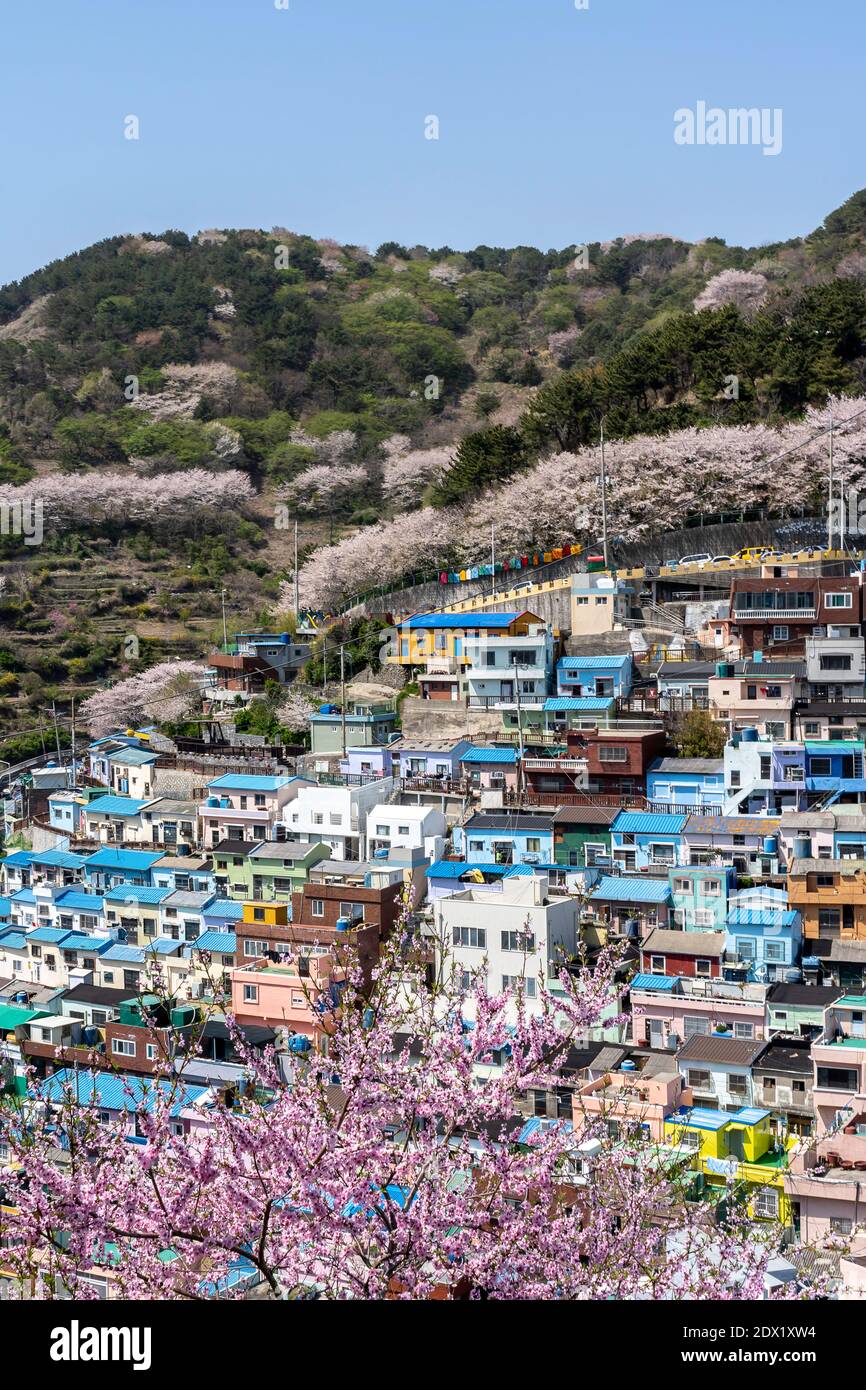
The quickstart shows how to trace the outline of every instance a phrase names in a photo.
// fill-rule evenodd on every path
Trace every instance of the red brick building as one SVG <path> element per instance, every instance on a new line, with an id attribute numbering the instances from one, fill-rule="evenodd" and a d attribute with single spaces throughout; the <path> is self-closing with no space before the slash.
<path id="1" fill-rule="evenodd" d="M 804 576 L 785 578 L 736 579 L 732 581 L 730 604 L 731 638 L 741 638 L 743 657 L 749 658 L 757 651 L 763 654 L 790 657 L 805 656 L 806 638 L 815 635 L 815 629 L 834 625 L 859 626 L 863 619 L 863 591 L 857 576 L 830 577 Z"/>
<path id="2" fill-rule="evenodd" d="M 725 946 L 725 932 L 693 932 L 655 928 L 641 944 L 641 974 L 713 979 L 720 978 Z"/>

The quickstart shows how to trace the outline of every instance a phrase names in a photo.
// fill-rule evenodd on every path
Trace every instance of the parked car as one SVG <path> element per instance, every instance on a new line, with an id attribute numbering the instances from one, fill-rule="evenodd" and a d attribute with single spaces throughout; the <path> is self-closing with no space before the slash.
<path id="1" fill-rule="evenodd" d="M 732 555 L 715 555 L 712 560 L 712 564 L 730 564 L 734 563 Z"/>
<path id="2" fill-rule="evenodd" d="M 712 557 L 707 553 L 688 555 L 679 559 L 678 564 L 682 566 L 688 565 L 693 566 L 701 566 L 712 562 Z"/>

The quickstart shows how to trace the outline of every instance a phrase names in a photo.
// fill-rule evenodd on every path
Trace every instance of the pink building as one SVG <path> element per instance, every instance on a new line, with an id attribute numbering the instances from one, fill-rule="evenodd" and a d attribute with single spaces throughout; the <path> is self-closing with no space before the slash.
<path id="1" fill-rule="evenodd" d="M 631 982 L 632 1041 L 636 1045 L 675 1049 L 686 1038 L 696 1033 L 707 1034 L 727 1028 L 734 1037 L 761 1041 L 767 1035 L 765 1022 L 767 985 L 754 983 L 738 984 L 715 979 L 639 974 Z"/>
<path id="2" fill-rule="evenodd" d="M 785 812 L 780 818 L 778 831 L 786 862 L 789 864 L 794 857 L 819 859 L 817 858 L 834 858 L 834 834 L 836 827 L 836 818 L 832 811 Z M 809 840 L 808 854 L 804 845 Z"/>
<path id="3" fill-rule="evenodd" d="M 578 1129 L 600 1117 L 605 1121 L 610 1132 L 617 1138 L 620 1126 L 639 1125 L 649 1139 L 664 1142 L 664 1120 L 680 1107 L 690 1107 L 693 1103 L 692 1092 L 684 1083 L 672 1057 L 669 1066 L 663 1058 L 664 1069 L 655 1071 L 655 1059 L 650 1058 L 642 1070 L 626 1069 L 609 1073 L 580 1087 L 572 1096 L 573 1125 Z"/>
<path id="4" fill-rule="evenodd" d="M 289 963 L 275 963 L 265 956 L 232 971 L 232 1011 L 239 1024 L 255 1024 L 304 1036 L 319 1050 L 323 1050 L 323 1041 L 330 1030 L 329 1019 L 337 1005 L 346 973 L 331 954 L 309 954 Z"/>

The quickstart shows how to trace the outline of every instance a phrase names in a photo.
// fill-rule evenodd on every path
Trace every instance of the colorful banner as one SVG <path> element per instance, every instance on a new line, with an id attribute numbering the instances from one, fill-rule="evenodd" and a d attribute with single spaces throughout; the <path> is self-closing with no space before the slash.
<path id="1" fill-rule="evenodd" d="M 502 561 L 497 561 L 494 566 L 489 563 L 457 571 L 441 571 L 438 576 L 440 584 L 453 584 L 530 567 L 539 567 L 570 556 L 580 554 L 583 548 L 579 545 L 564 545 L 547 552 L 518 556 Z"/>

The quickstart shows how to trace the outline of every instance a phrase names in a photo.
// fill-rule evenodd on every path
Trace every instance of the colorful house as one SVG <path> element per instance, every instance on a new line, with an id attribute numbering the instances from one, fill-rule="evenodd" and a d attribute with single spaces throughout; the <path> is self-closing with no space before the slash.
<path id="1" fill-rule="evenodd" d="M 553 820 L 551 815 L 519 813 L 500 814 L 479 812 L 474 815 L 461 827 L 454 828 L 453 837 L 456 852 L 470 861 L 502 865 L 519 864 L 550 864 L 554 863 L 553 848 Z"/>
<path id="2" fill-rule="evenodd" d="M 686 814 L 668 814 L 647 812 L 621 811 L 611 825 L 611 851 L 613 859 L 626 872 L 656 864 L 676 864 L 680 858 L 681 836 L 687 820 Z"/>
<path id="3" fill-rule="evenodd" d="M 597 655 L 569 655 L 561 658 L 556 667 L 557 695 L 579 697 L 624 697 L 630 695 L 633 678 L 633 658 L 630 652 L 621 654 Z"/>
<path id="4" fill-rule="evenodd" d="M 460 755 L 460 764 L 464 775 L 473 787 L 480 789 L 516 790 L 518 782 L 518 753 L 515 748 L 493 747 L 471 747 Z"/>
<path id="5" fill-rule="evenodd" d="M 571 868 L 582 867 L 591 868 L 598 865 L 609 865 L 611 860 L 611 826 L 619 814 L 615 808 L 588 805 L 559 807 L 553 815 L 554 861 L 558 865 Z"/>
<path id="6" fill-rule="evenodd" d="M 725 798 L 723 759 L 691 758 L 684 757 L 672 758 L 665 757 L 655 761 L 647 772 L 647 798 L 652 804 L 655 811 L 693 811 L 697 809 L 713 809 L 721 812 Z"/>
<path id="7" fill-rule="evenodd" d="M 770 1112 L 755 1106 L 744 1106 L 731 1114 L 695 1105 L 682 1108 L 665 1122 L 665 1136 L 669 1143 L 691 1147 L 705 1180 L 707 1196 L 718 1201 L 727 1198 L 744 1202 L 753 1220 L 770 1221 L 786 1226 L 793 1220 L 790 1202 L 785 1190 L 785 1176 L 788 1169 L 789 1149 L 775 1139 L 771 1131 Z"/>
<path id="8" fill-rule="evenodd" d="M 736 887 L 737 875 L 731 866 L 710 867 L 703 865 L 679 865 L 669 871 L 673 924 L 686 931 L 723 930 L 727 921 L 729 900 Z"/>

